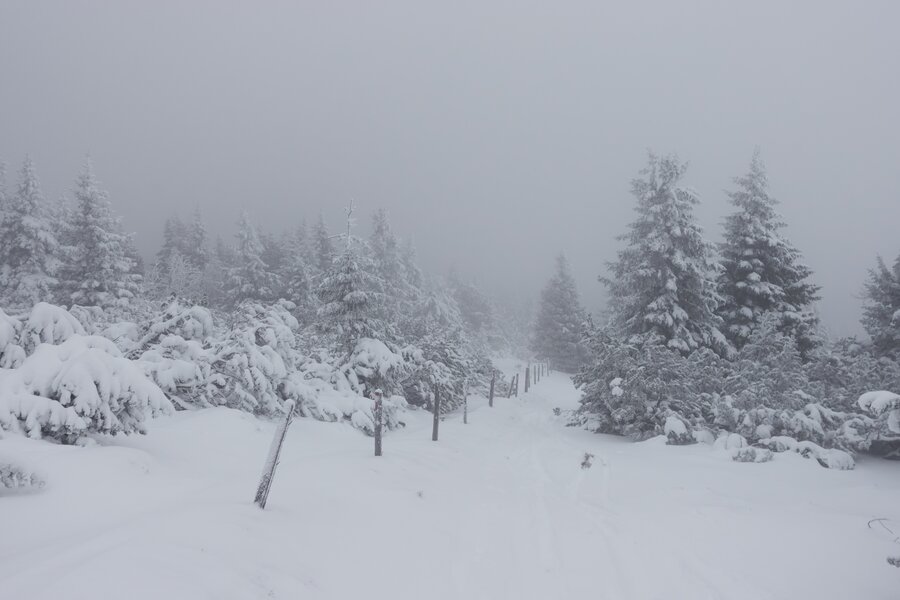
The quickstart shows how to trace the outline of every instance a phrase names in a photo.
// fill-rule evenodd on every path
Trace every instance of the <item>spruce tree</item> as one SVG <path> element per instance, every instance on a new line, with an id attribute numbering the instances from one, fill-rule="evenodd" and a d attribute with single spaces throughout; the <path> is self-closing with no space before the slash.
<path id="1" fill-rule="evenodd" d="M 184 224 L 178 216 L 174 215 L 166 219 L 164 226 L 163 239 L 163 245 L 157 254 L 156 265 L 156 269 L 162 278 L 168 273 L 168 269 L 170 265 L 177 263 L 178 259 L 173 259 L 173 255 L 177 254 L 182 255 L 185 245 L 184 241 L 186 237 L 187 230 Z"/>
<path id="2" fill-rule="evenodd" d="M 566 256 L 560 254 L 556 259 L 556 271 L 541 293 L 541 301 L 532 338 L 532 349 L 540 359 L 549 359 L 558 370 L 572 373 L 578 370 L 584 359 L 584 350 L 581 345 L 585 317 L 585 313 L 580 303 L 575 282 L 571 274 Z"/>
<path id="3" fill-rule="evenodd" d="M 715 261 L 712 246 L 704 240 L 701 228 L 694 222 L 693 207 L 699 202 L 694 192 L 678 184 L 688 168 L 674 156 L 659 157 L 651 153 L 648 165 L 632 183 L 632 193 L 637 201 L 637 219 L 631 224 L 629 232 L 619 238 L 627 242 L 627 247 L 619 252 L 617 260 L 609 264 L 610 278 L 600 278 L 609 288 L 612 325 L 617 332 L 632 342 L 664 345 L 685 354 L 702 347 L 710 347 L 721 353 L 730 352 L 727 341 L 718 328 L 722 320 L 715 314 L 719 301 L 715 281 L 718 266 Z"/>
<path id="4" fill-rule="evenodd" d="M 76 204 L 71 231 L 71 247 L 66 249 L 64 261 L 62 285 L 68 300 L 74 304 L 105 307 L 126 304 L 137 294 L 140 284 L 140 276 L 136 274 L 136 266 L 129 256 L 129 236 L 122 232 L 120 222 L 112 215 L 106 193 L 100 190 L 94 175 L 91 161 L 87 160 L 76 182 L 75 197 Z"/>
<path id="5" fill-rule="evenodd" d="M 320 304 L 318 311 L 319 320 L 317 324 L 322 332 L 334 336 L 339 350 L 349 355 L 361 338 L 370 338 L 385 339 L 387 335 L 387 326 L 380 318 L 383 295 L 381 279 L 372 273 L 372 265 L 367 263 L 365 255 L 358 251 L 359 242 L 350 238 L 347 242 L 345 249 L 333 262 L 331 267 L 325 274 L 317 288 L 317 293 Z"/>
<path id="6" fill-rule="evenodd" d="M 305 222 L 294 230 L 290 235 L 286 236 L 284 243 L 287 250 L 280 274 L 284 291 L 284 297 L 297 305 L 299 313 L 304 314 L 312 307 L 312 285 L 310 271 L 306 227 Z"/>
<path id="7" fill-rule="evenodd" d="M 271 271 L 263 259 L 264 249 L 256 229 L 250 221 L 246 212 L 242 212 L 239 219 L 237 236 L 237 243 L 233 263 L 227 271 L 226 296 L 233 305 L 237 305 L 248 299 L 267 301 L 276 301 L 280 283 L 277 274 Z"/>
<path id="8" fill-rule="evenodd" d="M 736 347 L 741 348 L 765 315 L 775 315 L 779 331 L 794 338 L 801 353 L 806 354 L 815 344 L 815 331 L 817 319 L 810 309 L 817 296 L 818 287 L 808 282 L 811 270 L 800 262 L 800 252 L 780 234 L 785 225 L 775 210 L 777 202 L 769 193 L 766 172 L 758 151 L 754 153 L 748 174 L 734 179 L 737 189 L 728 194 L 736 211 L 727 217 L 725 223 L 725 237 L 721 250 L 723 268 L 719 280 L 719 289 L 724 301 L 718 312 L 723 319 L 725 334 Z"/>
<path id="9" fill-rule="evenodd" d="M 878 256 L 876 268 L 870 270 L 864 290 L 864 313 L 862 324 L 869 335 L 878 354 L 900 359 L 900 254 L 889 268 L 882 258 Z"/>
<path id="10" fill-rule="evenodd" d="M 330 272 L 335 254 L 331 239 L 320 212 L 316 225 L 314 227 L 312 239 L 312 250 L 315 257 L 315 267 L 318 275 Z"/>
<path id="11" fill-rule="evenodd" d="M 26 156 L 21 172 L 20 181 L 16 192 L 5 197 L 0 230 L 0 299 L 6 307 L 27 308 L 41 301 L 52 301 L 51 295 L 56 285 L 59 247 L 51 219 L 51 213 L 43 198 L 32 160 Z"/>
<path id="12" fill-rule="evenodd" d="M 378 209 L 373 216 L 373 230 L 369 242 L 375 267 L 379 276 L 383 279 L 387 287 L 386 292 L 392 295 L 399 294 L 403 285 L 402 272 L 402 264 L 398 242 L 392 230 L 385 209 Z"/>
<path id="13" fill-rule="evenodd" d="M 210 258 L 210 253 L 208 247 L 208 236 L 206 228 L 203 222 L 202 215 L 198 205 L 194 211 L 191 222 L 185 226 L 184 239 L 183 243 L 180 247 L 187 261 L 198 271 L 202 273 L 207 268 Z"/>

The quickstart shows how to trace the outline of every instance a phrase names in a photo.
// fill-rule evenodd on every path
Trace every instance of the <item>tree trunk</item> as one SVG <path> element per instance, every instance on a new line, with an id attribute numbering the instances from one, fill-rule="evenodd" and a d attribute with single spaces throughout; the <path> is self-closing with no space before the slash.
<path id="1" fill-rule="evenodd" d="M 268 496 L 272 483 L 277 465 L 279 461 L 280 453 L 286 434 L 288 428 L 293 418 L 294 406 L 294 400 L 287 400 L 284 407 L 287 411 L 284 421 L 277 427 L 270 447 L 268 455 L 254 501 L 261 509 L 265 508 Z"/>

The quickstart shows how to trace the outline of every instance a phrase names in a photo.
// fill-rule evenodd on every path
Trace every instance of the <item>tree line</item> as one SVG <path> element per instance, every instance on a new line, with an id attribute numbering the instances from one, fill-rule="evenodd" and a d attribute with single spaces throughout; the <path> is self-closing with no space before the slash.
<path id="1" fill-rule="evenodd" d="M 674 442 L 693 442 L 700 433 L 738 432 L 746 442 L 767 442 L 778 435 L 849 451 L 877 448 L 894 452 L 900 433 L 891 423 L 891 411 L 900 408 L 900 398 L 874 412 L 856 401 L 870 390 L 900 390 L 900 256 L 891 268 L 879 258 L 866 283 L 863 324 L 871 340 L 829 340 L 822 332 L 813 306 L 821 289 L 811 281 L 812 271 L 802 263 L 800 251 L 785 237 L 775 198 L 770 193 L 764 165 L 757 150 L 745 175 L 734 178 L 734 189 L 727 194 L 734 211 L 725 218 L 723 242 L 717 247 L 707 241 L 692 212 L 699 201 L 695 192 L 681 183 L 688 167 L 675 156 L 650 155 L 648 164 L 631 183 L 637 216 L 620 240 L 625 244 L 600 278 L 609 291 L 609 306 L 597 323 L 583 310 L 565 257 L 558 257 L 555 274 L 543 291 L 532 340 L 533 351 L 572 373 L 584 392 L 581 408 L 572 419 L 597 431 L 630 435 L 637 439 L 671 433 Z"/>

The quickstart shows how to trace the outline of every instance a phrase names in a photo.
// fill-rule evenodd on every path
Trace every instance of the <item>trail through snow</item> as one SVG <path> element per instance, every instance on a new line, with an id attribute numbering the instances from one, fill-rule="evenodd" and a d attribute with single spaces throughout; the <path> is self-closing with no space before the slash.
<path id="1" fill-rule="evenodd" d="M 346 426 L 296 419 L 288 435 L 266 512 L 251 503 L 274 426 L 235 411 L 214 408 L 156 420 L 148 437 L 111 438 L 103 445 L 75 449 L 8 437 L 0 452 L 36 468 L 50 483 L 41 493 L 0 498 L 0 599 L 9 600 L 64 598 L 197 599 L 318 598 L 465 599 L 673 599 L 900 598 L 900 571 L 885 565 L 885 555 L 900 554 L 900 546 L 865 525 L 876 516 L 900 522 L 900 464 L 864 458 L 854 472 L 829 471 L 790 452 L 767 464 L 738 464 L 710 446 L 668 447 L 661 439 L 637 444 L 568 427 L 552 408 L 574 409 L 579 395 L 565 375 L 553 373 L 520 398 L 470 401 L 469 425 L 453 414 L 441 423 L 440 442 L 430 442 L 431 418 L 424 410 L 410 413 L 407 427 L 385 436 L 383 458 L 372 457 L 372 440 Z M 591 468 L 580 467 L 586 452 L 594 455 Z"/>

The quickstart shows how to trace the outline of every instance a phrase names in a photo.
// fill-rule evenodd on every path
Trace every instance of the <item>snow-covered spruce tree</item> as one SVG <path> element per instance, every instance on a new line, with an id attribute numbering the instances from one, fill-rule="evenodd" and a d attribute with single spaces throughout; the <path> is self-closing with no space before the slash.
<path id="1" fill-rule="evenodd" d="M 164 268 L 160 263 L 156 265 L 148 278 L 147 286 L 156 297 L 161 299 L 175 297 L 199 302 L 204 294 L 203 283 L 203 274 L 178 251 L 168 252 L 167 263 Z"/>
<path id="2" fill-rule="evenodd" d="M 210 252 L 208 246 L 208 235 L 199 206 L 196 206 L 190 223 L 186 225 L 184 243 L 181 250 L 186 259 L 198 272 L 202 273 L 207 268 L 210 258 Z"/>
<path id="3" fill-rule="evenodd" d="M 368 242 L 372 253 L 372 259 L 377 273 L 385 283 L 386 293 L 391 296 L 399 295 L 406 283 L 403 277 L 403 268 L 398 241 L 392 230 L 386 211 L 383 209 L 379 209 L 373 214 L 372 233 Z"/>
<path id="4" fill-rule="evenodd" d="M 228 336 L 217 348 L 217 357 L 213 368 L 218 376 L 213 382 L 221 390 L 213 396 L 221 396 L 225 405 L 261 415 L 272 416 L 283 414 L 285 400 L 289 399 L 286 390 L 287 379 L 296 369 L 297 354 L 295 334 L 300 326 L 292 313 L 294 305 L 284 299 L 268 305 L 248 301 L 240 305 L 235 313 L 235 322 Z"/>
<path id="5" fill-rule="evenodd" d="M 112 215 L 106 193 L 100 190 L 94 175 L 91 162 L 88 158 L 76 183 L 75 196 L 76 203 L 71 230 L 71 246 L 64 249 L 61 285 L 65 301 L 80 305 L 105 307 L 127 304 L 139 290 L 141 277 L 135 273 L 136 266 L 129 256 L 129 236 L 122 231 L 119 220 Z"/>
<path id="6" fill-rule="evenodd" d="M 574 383 L 582 389 L 581 406 L 573 417 L 573 422 L 596 432 L 624 435 L 636 440 L 643 440 L 663 433 L 667 421 L 671 415 L 690 424 L 702 421 L 705 404 L 690 388 L 689 363 L 685 357 L 663 346 L 655 344 L 634 344 L 601 330 L 591 333 L 589 342 L 592 359 L 574 378 Z"/>
<path id="7" fill-rule="evenodd" d="M 566 256 L 560 254 L 556 259 L 556 271 L 543 290 L 532 339 L 531 347 L 537 356 L 543 359 L 549 359 L 557 369 L 571 373 L 577 372 L 585 357 L 584 349 L 581 344 L 585 313 L 580 303 L 574 279 L 571 274 Z"/>
<path id="8" fill-rule="evenodd" d="M 717 266 L 711 245 L 704 240 L 701 228 L 694 222 L 693 207 L 699 202 L 694 192 L 678 184 L 688 168 L 674 156 L 659 157 L 651 153 L 648 165 L 632 183 L 632 193 L 637 200 L 637 219 L 631 224 L 629 232 L 621 237 L 628 245 L 618 253 L 618 259 L 609 265 L 610 277 L 600 278 L 609 288 L 612 324 L 616 332 L 633 343 L 664 345 L 685 354 L 702 347 L 709 347 L 723 354 L 730 352 L 728 342 L 719 329 L 722 320 L 715 314 L 720 299 L 716 291 Z"/>
<path id="9" fill-rule="evenodd" d="M 818 319 L 810 308 L 817 297 L 818 287 L 808 282 L 811 270 L 800 262 L 800 253 L 780 232 L 785 226 L 775 209 L 777 202 L 769 193 L 766 172 L 758 151 L 754 153 L 748 174 L 734 179 L 737 189 L 728 194 L 736 211 L 726 218 L 724 242 L 720 245 L 723 269 L 719 278 L 719 290 L 725 302 L 719 307 L 719 314 L 724 320 L 724 333 L 738 349 L 743 345 L 764 316 L 771 313 L 777 315 L 778 329 L 794 337 L 802 354 L 806 355 L 817 342 L 815 332 Z"/>
<path id="10" fill-rule="evenodd" d="M 463 331 L 462 318 L 450 291 L 443 286 L 434 285 L 424 293 L 420 303 L 411 311 L 406 336 L 414 342 L 403 351 L 410 368 L 410 374 L 403 382 L 404 395 L 409 403 L 433 408 L 435 394 L 440 394 L 443 411 L 449 411 L 462 404 L 465 379 L 476 377 L 477 362 L 473 354 L 474 348 Z"/>
<path id="11" fill-rule="evenodd" d="M 178 216 L 174 215 L 166 219 L 164 226 L 162 247 L 157 253 L 155 265 L 155 269 L 161 279 L 165 279 L 165 277 L 168 273 L 168 269 L 173 263 L 173 256 L 177 254 L 183 256 L 184 242 L 187 230 L 184 224 Z"/>
<path id="12" fill-rule="evenodd" d="M 32 160 L 26 156 L 21 172 L 20 181 L 15 194 L 3 194 L 3 209 L 0 221 L 0 302 L 8 308 L 28 308 L 37 302 L 51 300 L 57 281 L 59 245 L 54 230 L 51 213 L 42 196 Z"/>
<path id="13" fill-rule="evenodd" d="M 235 307 L 245 300 L 274 301 L 277 296 L 280 284 L 276 273 L 270 271 L 262 257 L 264 249 L 256 230 L 246 212 L 242 212 L 238 223 L 237 244 L 233 263 L 227 270 L 227 278 L 225 293 L 231 304 Z"/>
<path id="14" fill-rule="evenodd" d="M 330 235 L 325 224 L 321 212 L 313 229 L 311 244 L 311 250 L 315 260 L 314 266 L 316 275 L 321 275 L 328 272 L 331 268 L 335 257 L 335 252 Z"/>
<path id="15" fill-rule="evenodd" d="M 890 356 L 900 361 L 900 254 L 890 267 L 878 256 L 876 268 L 870 270 L 864 290 L 864 313 L 862 324 L 871 338 L 876 352 L 883 356 Z"/>
<path id="16" fill-rule="evenodd" d="M 335 349 L 348 356 L 352 353 L 358 341 L 363 338 L 387 339 L 388 326 L 382 319 L 383 281 L 373 273 L 373 269 L 365 254 L 359 251 L 362 242 L 351 238 L 347 240 L 346 248 L 333 262 L 330 268 L 322 277 L 316 291 L 319 303 L 317 326 L 321 332 L 333 338 L 335 342 Z"/>
<path id="17" fill-rule="evenodd" d="M 284 242 L 286 253 L 279 275 L 285 297 L 294 303 L 297 307 L 297 315 L 302 317 L 304 321 L 312 317 L 311 313 L 314 309 L 314 302 L 309 259 L 306 231 L 306 227 L 304 223 L 285 236 Z"/>

